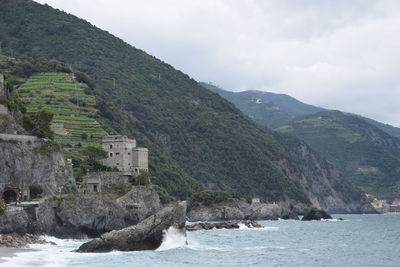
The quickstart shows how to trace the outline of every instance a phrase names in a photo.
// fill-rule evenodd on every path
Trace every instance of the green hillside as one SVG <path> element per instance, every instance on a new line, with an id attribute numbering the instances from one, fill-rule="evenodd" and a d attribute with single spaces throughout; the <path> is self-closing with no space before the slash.
<path id="1" fill-rule="evenodd" d="M 314 106 L 305 104 L 285 94 L 278 94 L 253 90 L 249 90 L 240 92 L 232 92 L 224 90 L 212 84 L 202 82 L 199 84 L 210 90 L 217 93 L 232 103 L 237 107 L 245 114 L 261 125 L 273 129 L 290 123 L 297 117 L 315 113 L 323 110 L 324 109 Z"/>
<path id="2" fill-rule="evenodd" d="M 90 90 L 86 84 L 77 82 L 73 74 L 61 73 L 40 73 L 32 76 L 25 83 L 18 87 L 17 93 L 22 104 L 26 107 L 28 114 L 33 114 L 39 110 L 45 109 L 53 113 L 52 128 L 55 133 L 54 139 L 56 143 L 61 144 L 65 151 L 67 157 L 80 158 L 83 149 L 88 145 L 94 145 L 99 143 L 99 138 L 107 134 L 95 118 L 99 112 L 96 107 L 96 101 Z"/>
<path id="3" fill-rule="evenodd" d="M 400 140 L 384 132 L 357 116 L 346 114 L 336 111 L 325 111 L 297 120 L 291 124 L 277 129 L 282 132 L 290 133 L 304 140 L 314 149 L 326 158 L 343 173 L 344 177 L 348 179 L 360 187 L 364 191 L 382 198 L 392 199 L 400 183 Z"/>
<path id="4" fill-rule="evenodd" d="M 107 132 L 117 132 L 138 138 L 138 142 L 149 147 L 152 172 L 156 174 L 159 183 L 176 195 L 183 197 L 197 188 L 193 178 L 207 188 L 231 191 L 243 194 L 257 196 L 269 201 L 291 200 L 310 205 L 310 200 L 306 195 L 307 187 L 299 183 L 302 172 L 290 155 L 269 130 L 263 128 L 244 115 L 230 103 L 214 93 L 206 89 L 182 72 L 84 21 L 66 13 L 26 0 L 4 0 L 0 12 L 0 36 L 5 54 L 12 49 L 17 57 L 27 57 L 56 59 L 71 65 L 73 69 L 86 73 L 93 78 L 96 85 L 96 94 L 100 97 L 97 106 L 100 113 L 97 119 Z M 319 176 L 308 177 L 318 183 Z M 358 195 L 361 201 L 361 195 L 355 190 Z"/>
<path id="5" fill-rule="evenodd" d="M 240 92 L 233 92 L 227 91 L 209 83 L 200 82 L 201 85 L 210 90 L 217 93 L 232 103 L 244 113 L 261 125 L 273 129 L 289 124 L 298 118 L 325 110 L 325 109 L 307 104 L 304 103 L 290 96 L 283 94 L 278 94 L 254 90 L 248 90 Z M 391 135 L 396 137 L 400 137 L 400 128 L 399 128 L 370 119 L 357 115 L 355 115 Z"/>

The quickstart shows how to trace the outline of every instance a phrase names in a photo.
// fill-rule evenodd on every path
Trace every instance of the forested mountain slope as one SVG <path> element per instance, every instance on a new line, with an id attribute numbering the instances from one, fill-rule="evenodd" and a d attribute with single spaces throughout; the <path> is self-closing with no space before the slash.
<path id="1" fill-rule="evenodd" d="M 283 94 L 279 94 L 254 90 L 248 90 L 240 92 L 233 92 L 227 91 L 209 83 L 200 82 L 201 85 L 219 94 L 226 99 L 231 102 L 244 113 L 253 119 L 258 123 L 272 129 L 291 123 L 296 119 L 306 115 L 314 114 L 318 112 L 326 110 L 326 109 L 306 104 L 290 96 Z M 385 132 L 396 137 L 400 137 L 400 128 L 399 128 L 357 115 L 354 115 L 363 119 Z"/>
<path id="2" fill-rule="evenodd" d="M 185 74 L 136 48 L 80 19 L 57 10 L 26 0 L 4 0 L 0 10 L 0 37 L 5 53 L 12 49 L 17 56 L 45 57 L 59 60 L 69 64 L 74 68 L 87 73 L 93 78 L 97 88 L 107 101 L 99 104 L 102 116 L 108 120 L 106 124 L 115 131 L 122 132 L 134 137 L 146 139 L 150 149 L 157 147 L 155 153 L 168 155 L 185 172 L 164 168 L 160 170 L 160 165 L 165 163 L 166 157 L 149 158 L 153 163 L 152 171 L 156 172 L 163 185 L 173 193 L 184 196 L 189 190 L 180 190 L 179 177 L 187 173 L 204 186 L 211 189 L 220 189 L 259 197 L 269 201 L 291 201 L 305 205 L 320 202 L 324 208 L 327 204 L 302 183 L 304 176 L 302 167 L 296 163 L 291 154 L 277 140 L 271 132 L 258 125 L 244 115 L 230 103 L 214 93 L 206 89 Z M 346 210 L 349 200 L 340 198 L 333 209 L 348 211 L 361 211 L 362 194 L 353 188 L 352 193 L 355 205 L 350 210 Z M 308 177 L 318 183 L 319 176 Z M 174 187 L 168 184 L 175 182 Z M 332 178 L 327 174 L 328 181 Z"/>
<path id="3" fill-rule="evenodd" d="M 400 181 L 400 140 L 386 133 L 357 116 L 347 114 L 337 111 L 326 111 L 311 115 L 298 120 L 287 126 L 283 126 L 277 130 L 292 134 L 306 141 L 313 149 L 317 151 L 332 163 L 336 167 L 340 170 L 345 178 L 357 185 L 366 192 L 370 193 L 378 197 L 391 199 L 399 193 Z"/>

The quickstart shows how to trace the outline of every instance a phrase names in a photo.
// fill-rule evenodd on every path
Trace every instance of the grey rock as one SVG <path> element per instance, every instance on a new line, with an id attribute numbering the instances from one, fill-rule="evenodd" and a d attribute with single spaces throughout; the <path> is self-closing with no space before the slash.
<path id="1" fill-rule="evenodd" d="M 231 200 L 207 206 L 201 206 L 189 212 L 188 215 L 190 221 L 215 221 L 238 220 L 276 220 L 280 218 L 294 219 L 298 219 L 297 215 L 288 207 L 284 205 L 261 203 L 254 203 L 250 204 L 243 200 Z"/>
<path id="2" fill-rule="evenodd" d="M 4 134 L 0 134 L 0 189 L 9 184 L 16 185 L 21 188 L 26 188 L 33 184 L 38 184 L 44 189 L 43 196 L 52 195 L 56 194 L 59 188 L 69 182 L 74 183 L 73 173 L 71 167 L 64 160 L 63 156 L 49 140 L 39 138 L 32 136 Z"/>
<path id="3" fill-rule="evenodd" d="M 319 208 L 312 208 L 302 219 L 302 221 L 320 220 L 323 219 L 332 219 L 331 215 L 326 212 L 326 211 L 318 209 Z"/>
<path id="4" fill-rule="evenodd" d="M 42 238 L 32 235 L 28 234 L 24 235 L 17 234 L 14 234 L 10 235 L 0 235 L 0 248 L 8 247 L 17 248 L 25 248 L 29 247 L 29 244 L 50 244 L 55 245 L 55 243 L 53 242 L 49 242 Z"/>
<path id="5" fill-rule="evenodd" d="M 182 202 L 166 207 L 165 208 L 136 225 L 125 228 L 121 230 L 116 230 L 103 234 L 100 239 L 96 239 L 83 244 L 76 252 L 108 252 L 114 250 L 126 251 L 145 250 L 152 250 L 157 248 L 161 245 L 163 238 L 163 231 L 168 229 L 171 226 L 182 231 L 183 235 L 185 232 L 186 208 L 186 202 Z"/>
<path id="6" fill-rule="evenodd" d="M 217 222 L 213 223 L 207 222 L 203 222 L 190 225 L 187 225 L 186 228 L 187 231 L 207 230 L 220 229 L 236 229 L 240 228 L 240 224 L 242 224 L 248 227 L 249 228 L 263 228 L 263 226 L 254 221 L 248 220 L 243 220 L 239 221 L 233 221 Z"/>

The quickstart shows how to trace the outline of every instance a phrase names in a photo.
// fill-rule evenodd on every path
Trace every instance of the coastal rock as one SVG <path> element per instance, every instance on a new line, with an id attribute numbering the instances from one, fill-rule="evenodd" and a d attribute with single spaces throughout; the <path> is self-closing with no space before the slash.
<path id="1" fill-rule="evenodd" d="M 216 221 L 239 220 L 276 220 L 285 218 L 286 219 L 298 219 L 297 215 L 288 207 L 284 205 L 261 203 L 254 203 L 250 204 L 243 200 L 231 200 L 207 206 L 201 206 L 190 211 L 188 215 L 190 221 Z"/>
<path id="2" fill-rule="evenodd" d="M 140 222 L 139 224 L 125 228 L 121 230 L 116 230 L 103 234 L 100 239 L 93 240 L 82 245 L 80 247 L 76 252 L 108 252 L 114 250 L 126 251 L 147 250 L 152 250 L 157 248 L 161 245 L 163 238 L 163 232 L 171 227 L 181 230 L 183 234 L 185 231 L 186 209 L 186 202 L 181 202 L 170 206 L 168 206 L 155 214 Z"/>
<path id="3" fill-rule="evenodd" d="M 43 189 L 42 196 L 54 195 L 66 184 L 75 182 L 74 180 L 71 166 L 65 162 L 63 156 L 52 143 L 50 140 L 40 138 L 32 136 L 8 134 L 0 133 L 0 187 L 1 191 L 7 185 L 15 185 L 18 187 L 23 187 L 35 184 L 40 185 Z"/>
<path id="4" fill-rule="evenodd" d="M 30 247 L 27 245 L 32 244 L 51 244 L 55 245 L 55 243 L 46 241 L 46 240 L 36 236 L 28 234 L 24 235 L 14 234 L 10 235 L 0 235 L 0 248 L 12 247 L 13 248 L 23 248 Z"/>
<path id="5" fill-rule="evenodd" d="M 302 219 L 302 221 L 320 220 L 323 219 L 332 219 L 331 215 L 326 212 L 326 211 L 315 208 L 312 208 Z"/>
<path id="6" fill-rule="evenodd" d="M 134 186 L 131 191 L 122 197 L 116 200 L 112 200 L 102 194 L 96 193 L 92 193 L 73 195 L 73 194 L 50 198 L 40 202 L 37 212 L 37 233 L 52 235 L 61 238 L 75 238 L 98 237 L 102 234 L 114 230 L 118 230 L 136 224 L 161 209 L 161 206 L 158 194 L 152 186 Z"/>
<path id="7" fill-rule="evenodd" d="M 263 226 L 254 221 L 248 220 L 236 221 L 216 222 L 216 223 L 203 222 L 190 225 L 187 225 L 186 228 L 187 231 L 208 230 L 219 229 L 239 229 L 241 224 L 249 228 L 263 228 Z"/>

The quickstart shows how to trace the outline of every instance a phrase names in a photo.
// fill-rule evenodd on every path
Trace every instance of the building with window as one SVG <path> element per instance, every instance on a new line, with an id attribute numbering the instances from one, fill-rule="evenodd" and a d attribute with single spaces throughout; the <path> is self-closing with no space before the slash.
<path id="1" fill-rule="evenodd" d="M 148 149 L 146 148 L 136 147 L 136 140 L 130 139 L 126 136 L 116 135 L 111 135 L 109 136 L 104 136 L 102 139 L 102 147 L 107 153 L 107 158 L 102 161 L 105 166 L 114 167 L 121 171 L 125 175 L 130 175 L 134 176 L 139 174 L 142 171 L 148 171 Z"/>

